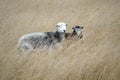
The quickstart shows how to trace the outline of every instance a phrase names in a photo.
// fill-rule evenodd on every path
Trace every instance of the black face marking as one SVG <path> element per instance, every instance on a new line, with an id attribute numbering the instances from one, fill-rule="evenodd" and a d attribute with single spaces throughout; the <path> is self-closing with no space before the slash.
<path id="1" fill-rule="evenodd" d="M 76 29 L 74 29 L 71 36 L 72 38 L 72 36 L 77 34 L 75 30 Z"/>
<path id="2" fill-rule="evenodd" d="M 80 28 L 80 26 L 75 26 L 75 28 Z"/>

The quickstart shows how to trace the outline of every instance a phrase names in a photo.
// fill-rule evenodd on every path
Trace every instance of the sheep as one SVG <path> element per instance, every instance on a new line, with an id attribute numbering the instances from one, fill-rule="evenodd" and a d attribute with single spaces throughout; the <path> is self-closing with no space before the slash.
<path id="1" fill-rule="evenodd" d="M 73 30 L 73 32 L 71 33 L 67 33 L 65 34 L 65 38 L 68 40 L 73 39 L 77 39 L 75 38 L 80 39 L 83 37 L 82 30 L 84 27 L 78 26 L 76 26 L 72 28 Z"/>
<path id="2" fill-rule="evenodd" d="M 68 26 L 68 24 L 63 22 L 59 22 L 56 26 L 57 27 L 56 30 L 58 32 L 66 32 L 66 26 Z"/>
<path id="3" fill-rule="evenodd" d="M 21 37 L 20 38 L 18 42 L 18 46 L 21 50 L 22 48 L 23 53 L 25 51 L 30 51 L 31 53 L 32 50 L 37 48 L 38 47 L 47 45 L 45 46 L 48 46 L 53 45 L 57 43 L 65 40 L 65 35 L 67 24 L 63 22 L 59 22 L 56 26 L 56 31 L 54 32 L 36 32 L 24 35 Z"/>

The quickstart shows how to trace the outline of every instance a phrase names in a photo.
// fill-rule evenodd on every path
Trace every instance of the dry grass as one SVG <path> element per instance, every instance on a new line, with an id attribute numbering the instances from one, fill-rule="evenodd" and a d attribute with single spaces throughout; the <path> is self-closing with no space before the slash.
<path id="1" fill-rule="evenodd" d="M 0 0 L 0 40 L 0 46 L 1 44 L 0 51 L 0 80 L 120 80 L 120 24 L 120 9 L 119 11 L 120 1 L 118 0 Z M 77 25 L 81 25 L 85 27 L 83 32 L 84 36 L 82 40 L 78 40 L 74 41 L 66 41 L 63 43 L 56 49 L 44 50 L 40 50 L 36 51 L 31 54 L 27 55 L 23 53 L 16 49 L 16 45 L 19 37 L 27 33 L 34 32 L 53 31 L 55 28 L 55 23 L 62 21 L 69 23 L 69 28 L 67 26 L 68 32 L 72 31 L 72 26 Z M 82 45 L 81 41 L 83 41 Z"/>

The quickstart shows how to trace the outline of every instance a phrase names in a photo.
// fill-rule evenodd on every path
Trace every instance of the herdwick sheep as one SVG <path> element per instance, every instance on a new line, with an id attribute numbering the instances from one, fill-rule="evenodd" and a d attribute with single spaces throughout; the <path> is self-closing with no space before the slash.
<path id="1" fill-rule="evenodd" d="M 24 35 L 21 37 L 20 38 L 18 42 L 18 47 L 22 49 L 22 51 L 31 51 L 36 48 L 42 46 L 46 46 L 44 45 L 48 46 L 53 45 L 59 42 L 64 41 L 65 37 L 65 35 L 67 24 L 63 22 L 59 22 L 56 26 L 56 31 L 54 32 L 37 32 Z"/>
<path id="2" fill-rule="evenodd" d="M 73 30 L 73 32 L 71 33 L 67 33 L 65 34 L 65 38 L 69 40 L 70 39 L 75 39 L 73 38 L 81 39 L 83 37 L 82 30 L 84 27 L 76 26 L 72 28 Z"/>

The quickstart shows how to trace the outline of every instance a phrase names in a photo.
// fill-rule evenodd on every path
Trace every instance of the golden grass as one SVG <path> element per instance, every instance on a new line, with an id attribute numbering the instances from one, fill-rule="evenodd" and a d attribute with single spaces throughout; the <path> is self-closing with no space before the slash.
<path id="1" fill-rule="evenodd" d="M 120 12 L 119 8 L 120 2 L 119 0 L 0 0 L 0 40 L 0 46 L 1 44 L 0 51 L 0 80 L 120 80 L 120 26 Z M 84 36 L 82 40 L 80 40 L 66 41 L 59 46 L 55 49 L 43 50 L 39 49 L 28 55 L 20 52 L 16 47 L 19 37 L 27 33 L 34 32 L 55 31 L 55 24 L 61 21 L 67 22 L 69 25 L 67 28 L 68 32 L 70 32 L 73 30 L 71 28 L 76 25 L 81 25 L 85 27 L 83 32 Z M 84 42 L 81 44 L 82 41 Z"/>

